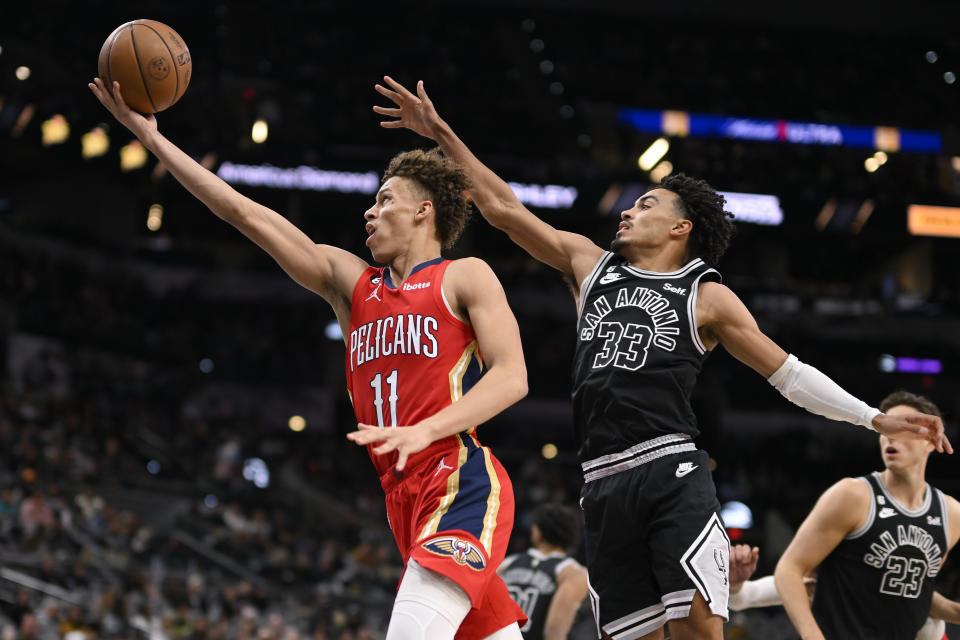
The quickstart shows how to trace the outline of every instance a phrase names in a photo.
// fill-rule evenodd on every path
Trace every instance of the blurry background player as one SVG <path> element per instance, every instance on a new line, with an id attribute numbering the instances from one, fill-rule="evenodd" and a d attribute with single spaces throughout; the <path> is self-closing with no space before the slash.
<path id="1" fill-rule="evenodd" d="M 333 307 L 347 342 L 347 379 L 360 429 L 347 436 L 358 444 L 367 445 L 387 496 L 388 516 L 406 567 L 387 632 L 388 639 L 497 638 L 521 637 L 515 621 L 525 619 L 495 571 L 505 555 L 513 520 L 513 488 L 501 464 L 477 440 L 473 429 L 525 395 L 526 375 L 518 329 L 498 280 L 485 262 L 475 259 L 444 261 L 439 253 L 455 241 L 468 217 L 463 171 L 434 153 L 408 152 L 392 159 L 373 205 L 365 212 L 367 242 L 375 261 L 389 265 L 375 268 L 347 251 L 315 243 L 281 215 L 246 198 L 190 158 L 158 132 L 156 118 L 138 114 L 125 106 L 117 84 L 109 93 L 99 78 L 88 86 L 99 100 L 154 153 L 182 184 L 213 211 L 267 251 L 296 282 L 323 297 Z"/>
<path id="2" fill-rule="evenodd" d="M 933 600 L 934 581 L 948 553 L 960 537 L 960 503 L 925 482 L 926 461 L 933 448 L 928 442 L 896 439 L 880 435 L 880 447 L 885 469 L 860 478 L 845 478 L 828 489 L 818 501 L 776 566 L 775 581 L 788 614 L 803 639 L 912 639 L 929 616 L 950 620 L 951 611 L 942 609 L 946 599 Z M 885 397 L 879 407 L 890 415 L 939 414 L 937 407 L 926 398 L 902 390 Z M 817 584 L 812 606 L 807 597 L 802 577 L 816 568 Z"/>
<path id="3" fill-rule="evenodd" d="M 568 554 L 579 543 L 581 523 L 579 516 L 569 508 L 556 504 L 543 504 L 534 509 L 531 515 L 532 524 L 530 535 L 531 547 L 524 552 L 506 557 L 498 570 L 512 596 L 528 617 L 528 622 L 521 629 L 525 640 L 563 640 L 567 638 L 581 604 L 586 596 L 588 587 L 586 569 Z"/>
<path id="4" fill-rule="evenodd" d="M 689 398 L 706 355 L 718 345 L 766 378 L 786 398 L 812 412 L 893 435 L 925 439 L 939 450 L 951 450 L 938 416 L 885 414 L 850 395 L 825 375 L 788 354 L 762 332 L 751 314 L 712 267 L 725 252 L 733 231 L 732 216 L 724 210 L 725 199 L 701 179 L 671 175 L 625 210 L 610 251 L 605 251 L 585 236 L 560 231 L 535 216 L 522 204 L 510 186 L 481 163 L 436 112 L 420 81 L 415 95 L 388 77 L 388 87 L 376 86 L 396 107 L 374 107 L 375 112 L 397 119 L 381 123 L 388 128 L 405 127 L 438 142 L 442 150 L 464 167 L 472 183 L 471 195 L 484 217 L 537 259 L 579 282 L 577 301 L 580 314 L 573 377 L 573 407 L 585 484 L 581 494 L 586 526 L 586 555 L 594 611 L 602 634 L 619 640 L 661 636 L 668 620 L 673 638 L 720 638 L 727 613 L 729 541 L 719 517 L 720 510 L 706 452 L 697 448 L 693 440 L 699 433 Z"/>
<path id="5" fill-rule="evenodd" d="M 733 611 L 741 611 L 753 608 L 775 606 L 782 606 L 782 600 L 776 588 L 774 575 L 770 575 L 755 579 L 749 579 L 756 568 L 758 548 L 743 544 L 731 546 L 730 567 L 731 575 L 729 608 Z M 945 621 L 960 622 L 960 602 L 949 600 L 937 592 L 933 592 L 930 615 L 916 634 L 914 640 L 949 640 L 945 633 Z M 803 580 L 809 599 L 813 600 L 816 584 L 815 571 L 804 575 Z"/>

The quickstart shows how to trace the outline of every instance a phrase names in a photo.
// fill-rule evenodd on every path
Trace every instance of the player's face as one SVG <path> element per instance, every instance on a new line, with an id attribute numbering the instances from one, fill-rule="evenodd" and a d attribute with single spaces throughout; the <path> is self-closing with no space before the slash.
<path id="1" fill-rule="evenodd" d="M 879 436 L 881 453 L 886 467 L 894 470 L 905 469 L 923 463 L 933 448 L 931 444 L 924 440 L 892 439 L 884 435 Z M 908 415 L 921 413 L 913 407 L 902 405 L 897 405 L 885 412 L 890 415 Z"/>
<path id="2" fill-rule="evenodd" d="M 670 231 L 682 217 L 677 205 L 678 196 L 672 192 L 665 189 L 657 188 L 649 191 L 637 199 L 633 207 L 621 213 L 621 221 L 611 246 L 613 250 L 618 252 L 630 246 L 657 247 L 668 241 Z"/>
<path id="3" fill-rule="evenodd" d="M 421 203 L 415 196 L 413 186 L 406 178 L 394 176 L 387 180 L 378 191 L 375 202 L 364 214 L 365 226 L 368 236 L 365 242 L 377 262 L 386 263 L 402 253 L 411 242 L 414 228 L 414 217 Z"/>

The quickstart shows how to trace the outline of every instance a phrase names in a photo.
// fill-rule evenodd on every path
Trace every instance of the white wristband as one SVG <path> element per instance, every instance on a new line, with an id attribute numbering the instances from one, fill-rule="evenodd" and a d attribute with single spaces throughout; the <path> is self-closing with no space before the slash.
<path id="1" fill-rule="evenodd" d="M 849 394 L 828 377 L 812 366 L 803 363 L 790 354 L 781 367 L 769 377 L 768 381 L 787 399 L 811 412 L 831 419 L 845 421 L 866 427 L 873 430 L 872 421 L 881 412 Z"/>
<path id="2" fill-rule="evenodd" d="M 756 580 L 748 580 L 743 583 L 739 592 L 730 594 L 729 601 L 729 609 L 739 611 L 750 608 L 781 605 L 782 601 L 774 583 L 774 576 L 770 575 Z"/>

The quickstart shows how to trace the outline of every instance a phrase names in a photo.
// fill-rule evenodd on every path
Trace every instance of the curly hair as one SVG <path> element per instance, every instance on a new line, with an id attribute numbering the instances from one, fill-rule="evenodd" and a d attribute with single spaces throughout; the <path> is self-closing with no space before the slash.
<path id="1" fill-rule="evenodd" d="M 879 408 L 881 411 L 886 412 L 893 407 L 902 405 L 911 407 L 923 413 L 941 417 L 941 413 L 936 405 L 926 397 L 903 390 L 898 390 L 885 397 L 881 402 Z"/>
<path id="2" fill-rule="evenodd" d="M 428 151 L 417 149 L 401 153 L 392 158 L 382 177 L 381 185 L 393 176 L 402 177 L 413 181 L 420 190 L 419 195 L 432 202 L 436 211 L 435 220 L 437 234 L 443 248 L 451 248 L 462 232 L 472 212 L 466 192 L 469 187 L 469 182 L 465 172 L 462 168 L 435 148 Z"/>
<path id="3" fill-rule="evenodd" d="M 715 266 L 726 250 L 736 230 L 732 213 L 724 210 L 726 202 L 724 197 L 705 181 L 680 174 L 665 177 L 658 187 L 668 190 L 677 195 L 680 211 L 694 224 L 690 233 L 689 248 L 691 255 L 699 257 L 711 266 Z"/>

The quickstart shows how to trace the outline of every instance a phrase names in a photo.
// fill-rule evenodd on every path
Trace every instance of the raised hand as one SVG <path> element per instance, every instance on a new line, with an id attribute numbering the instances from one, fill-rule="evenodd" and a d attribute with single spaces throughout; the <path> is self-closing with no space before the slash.
<path id="1" fill-rule="evenodd" d="M 103 81 L 97 76 L 88 86 L 95 96 L 111 113 L 118 121 L 126 127 L 142 142 L 146 136 L 153 132 L 157 131 L 157 122 L 154 114 L 144 115 L 139 113 L 128 106 L 122 96 L 120 87 L 118 82 L 114 81 L 112 90 L 108 90 Z"/>
<path id="2" fill-rule="evenodd" d="M 403 470 L 410 455 L 418 452 L 430 445 L 433 439 L 425 424 L 420 424 L 408 427 L 395 427 L 383 428 L 358 422 L 358 430 L 347 434 L 347 438 L 359 445 L 363 446 L 373 443 L 381 443 L 373 449 L 373 453 L 380 455 L 396 450 L 399 454 L 395 467 L 398 472 Z"/>
<path id="3" fill-rule="evenodd" d="M 384 80 L 390 89 L 379 84 L 375 84 L 375 91 L 390 99 L 397 107 L 389 107 L 374 106 L 373 110 L 378 114 L 398 118 L 394 120 L 381 121 L 380 125 L 385 128 L 407 128 L 425 137 L 436 140 L 436 136 L 443 123 L 436 111 L 425 90 L 423 81 L 417 81 L 417 95 L 415 95 L 389 76 L 384 76 Z"/>
<path id="4" fill-rule="evenodd" d="M 938 452 L 953 454 L 953 448 L 945 434 L 942 420 L 936 416 L 921 413 L 898 415 L 890 415 L 881 413 L 874 418 L 872 423 L 877 432 L 891 438 L 910 439 L 924 439 L 931 443 Z"/>
<path id="5" fill-rule="evenodd" d="M 729 568 L 730 592 L 735 593 L 739 591 L 743 584 L 755 571 L 758 563 L 759 553 L 758 547 L 751 547 L 745 544 L 739 544 L 731 546 L 729 560 Z"/>

